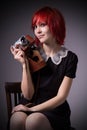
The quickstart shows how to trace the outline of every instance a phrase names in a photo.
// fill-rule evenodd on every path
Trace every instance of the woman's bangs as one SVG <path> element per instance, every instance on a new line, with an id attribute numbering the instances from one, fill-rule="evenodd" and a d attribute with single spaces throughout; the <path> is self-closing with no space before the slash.
<path id="1" fill-rule="evenodd" d="M 33 20 L 33 27 L 37 24 L 43 23 L 41 22 L 47 23 L 47 17 L 41 14 L 42 15 L 36 15 Z"/>

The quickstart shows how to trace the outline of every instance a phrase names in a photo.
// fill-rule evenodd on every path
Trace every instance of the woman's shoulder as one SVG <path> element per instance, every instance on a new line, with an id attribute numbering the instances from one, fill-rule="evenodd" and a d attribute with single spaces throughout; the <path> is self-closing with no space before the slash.
<path id="1" fill-rule="evenodd" d="M 68 53 L 67 58 L 71 59 L 71 60 L 75 59 L 74 60 L 78 61 L 78 57 L 76 53 L 74 51 L 68 50 Z"/>

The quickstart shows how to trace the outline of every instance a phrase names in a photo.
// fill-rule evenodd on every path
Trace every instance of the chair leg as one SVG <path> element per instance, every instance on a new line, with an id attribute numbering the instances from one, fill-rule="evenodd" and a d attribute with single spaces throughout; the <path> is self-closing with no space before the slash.
<path id="1" fill-rule="evenodd" d="M 8 120 L 7 125 L 7 130 L 10 130 L 10 120 Z"/>

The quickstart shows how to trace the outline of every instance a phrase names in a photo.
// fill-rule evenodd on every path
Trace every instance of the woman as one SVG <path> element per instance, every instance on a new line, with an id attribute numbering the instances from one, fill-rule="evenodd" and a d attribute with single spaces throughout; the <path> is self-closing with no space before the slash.
<path id="1" fill-rule="evenodd" d="M 30 69 L 28 62 L 29 62 L 24 52 L 19 48 L 12 48 L 11 46 L 11 51 L 15 59 L 19 61 L 22 65 L 23 71 L 22 77 L 21 88 L 23 96 L 22 99 L 21 104 L 20 104 L 13 108 L 12 113 L 12 115 L 10 121 L 10 130 L 20 130 L 18 129 L 25 130 L 67 130 L 69 129 L 71 124 L 70 121 L 70 113 L 71 113 L 69 105 L 67 101 L 67 97 L 69 93 L 73 80 L 75 77 L 77 66 L 78 59 L 76 55 L 76 54 L 69 50 L 64 47 L 64 43 L 66 31 L 64 19 L 61 13 L 56 9 L 48 7 L 44 7 L 40 9 L 33 15 L 32 20 L 32 28 L 35 35 L 35 39 L 40 49 L 39 50 L 42 56 L 46 63 L 46 66 L 42 68 L 39 72 L 40 72 L 40 76 L 39 87 L 37 91 L 37 97 L 33 99 L 34 93 L 35 95 L 35 90 L 37 79 L 38 72 L 33 73 L 31 76 Z M 26 104 L 30 101 L 33 101 L 35 105 L 31 107 L 27 107 L 27 106 L 22 104 Z"/>

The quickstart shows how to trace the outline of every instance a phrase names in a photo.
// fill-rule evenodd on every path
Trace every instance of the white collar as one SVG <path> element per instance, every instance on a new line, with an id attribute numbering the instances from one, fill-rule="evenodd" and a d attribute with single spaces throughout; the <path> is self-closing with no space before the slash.
<path id="1" fill-rule="evenodd" d="M 68 53 L 68 49 L 63 46 L 62 46 L 60 50 L 60 51 L 57 52 L 54 56 L 50 57 L 46 57 L 48 56 L 44 53 L 45 52 L 41 50 L 43 49 L 40 50 L 42 56 L 46 62 L 47 62 L 49 58 L 51 58 L 52 62 L 57 65 L 60 64 L 60 63 L 64 57 L 66 57 Z"/>

